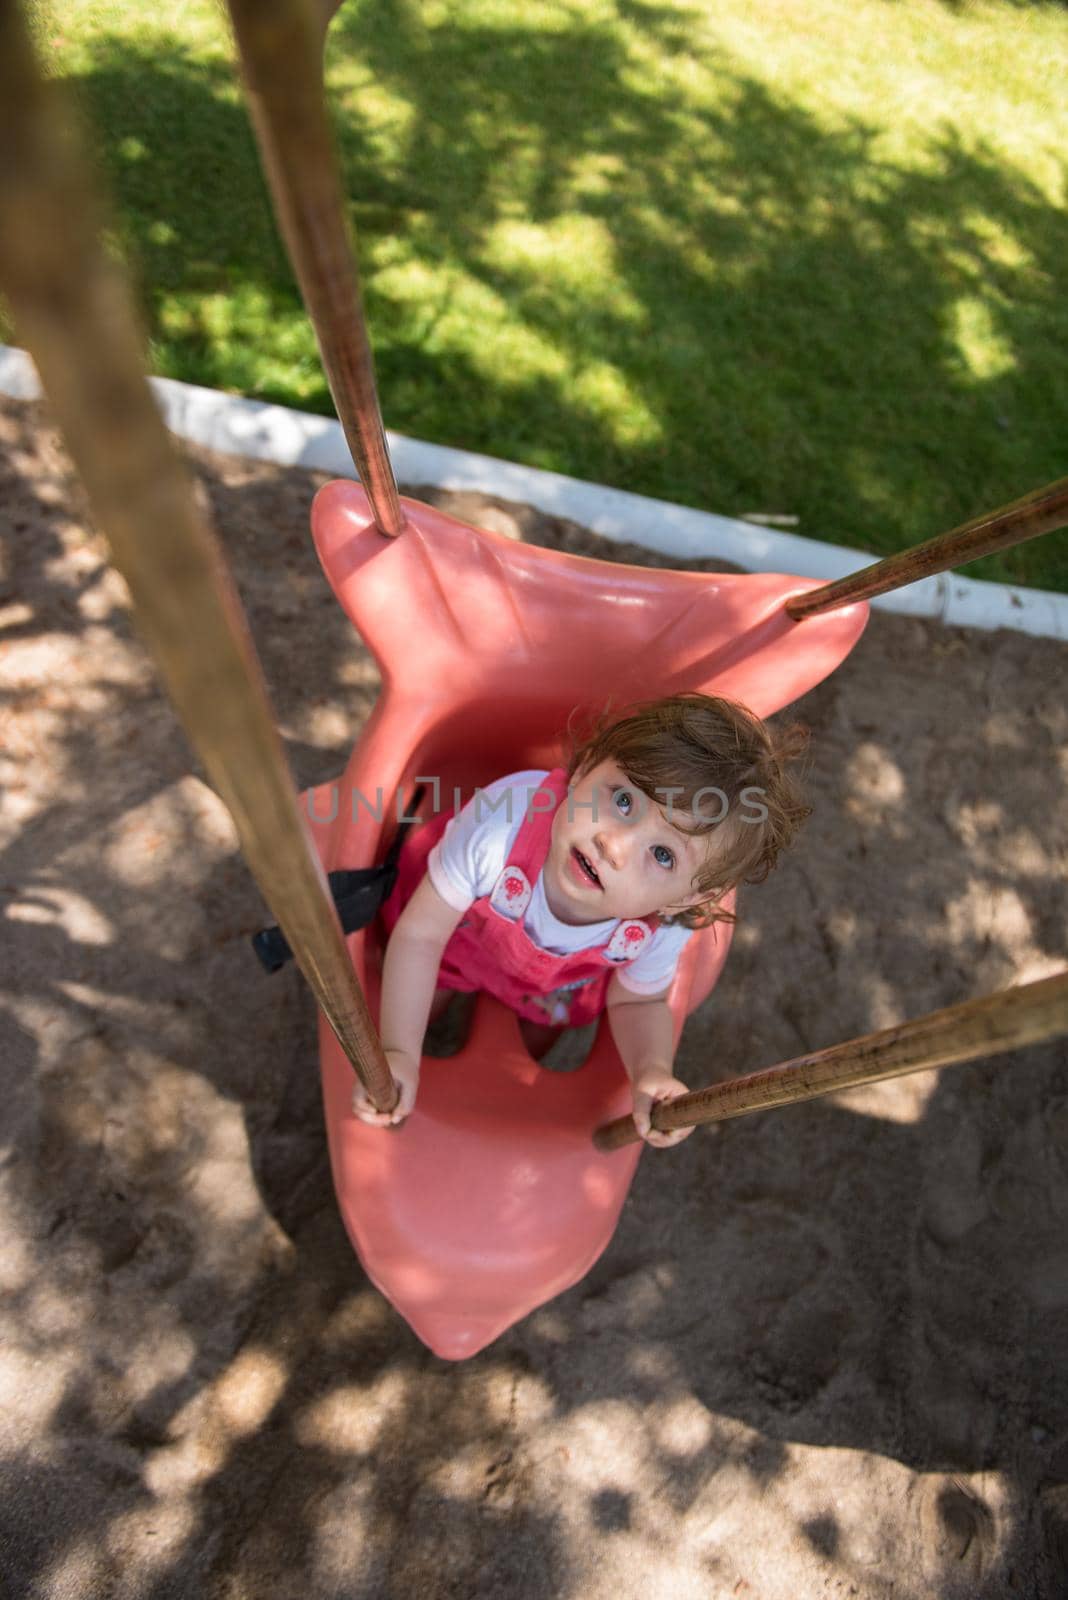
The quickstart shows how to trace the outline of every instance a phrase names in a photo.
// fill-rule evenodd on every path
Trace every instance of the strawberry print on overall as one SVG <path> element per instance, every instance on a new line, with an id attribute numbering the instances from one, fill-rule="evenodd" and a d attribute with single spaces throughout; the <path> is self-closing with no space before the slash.
<path id="1" fill-rule="evenodd" d="M 491 908 L 509 920 L 516 921 L 523 916 L 530 902 L 532 891 L 530 883 L 523 870 L 513 865 L 506 865 L 496 881 L 490 897 Z"/>
<path id="2" fill-rule="evenodd" d="M 621 922 L 613 934 L 604 952 L 606 959 L 614 963 L 628 962 L 636 958 L 652 935 L 648 926 L 644 921 L 626 920 Z"/>

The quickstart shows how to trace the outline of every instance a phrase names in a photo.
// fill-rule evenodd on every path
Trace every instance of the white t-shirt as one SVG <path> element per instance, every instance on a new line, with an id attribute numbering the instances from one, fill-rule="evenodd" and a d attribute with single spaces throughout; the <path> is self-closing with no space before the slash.
<path id="1" fill-rule="evenodd" d="M 478 899 L 490 895 L 508 859 L 509 853 L 525 818 L 530 799 L 548 774 L 545 770 L 529 770 L 508 775 L 481 789 L 448 824 L 441 840 L 429 851 L 427 873 L 437 893 L 454 909 L 461 912 Z M 542 874 L 538 874 L 524 920 L 524 930 L 536 945 L 554 954 L 566 954 L 606 944 L 617 924 L 617 919 L 579 925 L 561 922 L 551 913 L 545 895 Z M 622 986 L 636 994 L 657 994 L 664 990 L 673 978 L 679 958 L 693 931 L 678 925 L 660 925 L 638 957 L 616 969 Z"/>

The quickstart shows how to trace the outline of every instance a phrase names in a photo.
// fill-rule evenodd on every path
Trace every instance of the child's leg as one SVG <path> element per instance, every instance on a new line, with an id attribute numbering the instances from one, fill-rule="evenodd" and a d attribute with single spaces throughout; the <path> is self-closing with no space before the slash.
<path id="1" fill-rule="evenodd" d="M 440 1017 L 456 993 L 454 990 L 439 987 L 435 991 L 431 1005 L 428 1022 L 433 1022 Z"/>
<path id="2" fill-rule="evenodd" d="M 423 1054 L 439 1058 L 455 1055 L 466 1043 L 477 996 L 473 993 L 440 988 L 435 992 L 428 1021 L 428 1027 L 423 1046 Z"/>
<path id="3" fill-rule="evenodd" d="M 541 1060 L 565 1030 L 563 1026 L 538 1022 L 519 1016 L 518 1020 L 522 1039 L 525 1047 L 534 1060 Z M 429 1016 L 429 1025 L 439 1021 L 452 1001 L 460 998 L 458 991 L 439 987 L 435 992 Z M 461 1026 L 467 1023 L 476 996 L 464 994 L 460 1012 Z"/>
<path id="4" fill-rule="evenodd" d="M 564 1031 L 562 1026 L 539 1022 L 520 1016 L 518 1019 L 522 1040 L 530 1056 L 536 1061 L 541 1060 Z"/>

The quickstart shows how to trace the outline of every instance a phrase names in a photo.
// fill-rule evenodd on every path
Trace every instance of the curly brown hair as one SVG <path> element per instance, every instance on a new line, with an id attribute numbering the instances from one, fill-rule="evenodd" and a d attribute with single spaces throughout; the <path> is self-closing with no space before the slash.
<path id="1" fill-rule="evenodd" d="M 722 906 L 722 899 L 741 882 L 763 882 L 811 812 L 786 766 L 802 754 L 808 742 L 807 732 L 799 723 L 777 731 L 743 706 L 720 697 L 691 693 L 633 705 L 622 713 L 606 710 L 573 748 L 568 767 L 569 779 L 578 778 L 605 760 L 614 760 L 631 783 L 662 809 L 668 795 L 672 825 L 689 834 L 707 834 L 726 823 L 722 850 L 712 852 L 694 879 L 694 889 L 703 900 L 669 919 L 693 929 L 735 920 L 733 913 Z M 681 816 L 691 817 L 701 792 L 719 791 L 722 816 L 683 827 Z M 743 807 L 764 815 L 743 815 Z"/>

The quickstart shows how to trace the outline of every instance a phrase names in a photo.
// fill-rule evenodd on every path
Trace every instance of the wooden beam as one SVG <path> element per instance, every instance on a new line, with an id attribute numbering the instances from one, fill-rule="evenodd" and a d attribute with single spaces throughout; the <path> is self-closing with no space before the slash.
<path id="1" fill-rule="evenodd" d="M 286 762 L 245 617 L 216 537 L 198 508 L 192 483 L 171 445 L 143 372 L 143 343 L 122 274 L 100 243 L 93 184 L 57 85 L 43 83 L 15 0 L 0 0 L 0 286 L 9 298 L 19 336 L 29 349 L 116 566 L 129 587 L 137 623 L 155 657 L 173 702 L 212 783 L 231 812 L 247 863 L 344 1050 L 380 1110 L 395 1105 L 396 1090 L 366 1006 Z"/>
<path id="2" fill-rule="evenodd" d="M 876 1081 L 1001 1053 L 1068 1034 L 1068 970 L 1047 978 L 958 1004 L 910 1021 L 790 1061 L 747 1076 L 712 1085 L 653 1108 L 652 1126 L 660 1132 L 692 1127 L 791 1104 Z M 639 1137 L 629 1114 L 601 1127 L 593 1137 L 597 1148 L 610 1152 Z"/>
<path id="3" fill-rule="evenodd" d="M 1068 524 L 1068 478 L 1063 478 L 996 510 L 912 548 L 889 557 L 848 576 L 789 599 L 784 608 L 795 622 L 855 602 L 864 601 L 1044 534 Z"/>
<path id="4" fill-rule="evenodd" d="M 336 149 L 324 102 L 322 65 L 325 31 L 335 7 L 334 0 L 228 0 L 254 127 L 278 222 L 315 332 L 334 402 L 352 457 L 380 532 L 394 537 L 403 530 L 404 521 L 377 396 L 372 353 L 363 311 L 355 253 L 349 227 Z"/>

